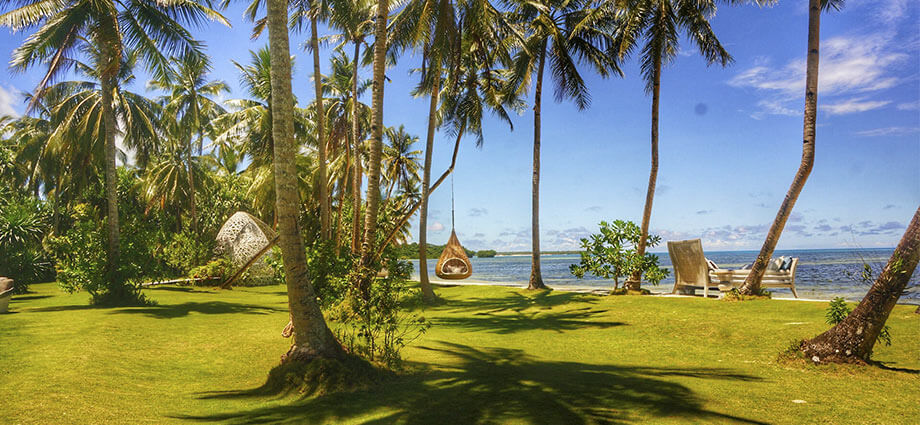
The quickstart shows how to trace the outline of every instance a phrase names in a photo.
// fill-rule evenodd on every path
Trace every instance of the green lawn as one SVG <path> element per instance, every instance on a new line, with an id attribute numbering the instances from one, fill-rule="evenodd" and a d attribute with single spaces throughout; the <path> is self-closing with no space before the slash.
<path id="1" fill-rule="evenodd" d="M 811 336 L 825 329 L 823 314 L 827 303 L 779 301 L 722 302 L 713 300 L 630 296 L 608 297 L 568 293 L 530 294 L 523 290 L 495 287 L 455 287 L 438 289 L 448 302 L 423 314 L 435 324 L 427 335 L 404 351 L 410 370 L 367 391 L 304 399 L 292 395 L 250 396 L 244 392 L 260 386 L 289 343 L 279 335 L 287 320 L 284 287 L 241 288 L 219 292 L 201 288 L 162 287 L 146 291 L 160 305 L 146 308 L 97 308 L 87 305 L 88 295 L 62 293 L 52 284 L 32 285 L 33 293 L 12 299 L 11 313 L 0 317 L 0 423 L 326 423 L 518 423 L 555 424 L 651 422 L 846 423 L 915 423 L 920 415 L 920 318 L 910 306 L 897 306 L 889 320 L 894 345 L 877 347 L 876 357 L 890 369 L 874 367 L 782 365 L 774 359 L 793 340 Z"/>

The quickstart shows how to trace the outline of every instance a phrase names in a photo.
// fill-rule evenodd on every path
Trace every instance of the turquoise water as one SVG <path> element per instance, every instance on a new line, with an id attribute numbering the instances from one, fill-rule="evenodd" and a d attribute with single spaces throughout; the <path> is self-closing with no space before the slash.
<path id="1" fill-rule="evenodd" d="M 856 301 L 861 300 L 870 286 L 858 279 L 864 263 L 868 263 L 877 271 L 883 267 L 892 253 L 893 249 L 826 249 L 822 250 L 777 250 L 773 256 L 791 256 L 800 258 L 796 274 L 796 288 L 800 298 L 829 299 L 839 296 Z M 491 258 L 472 258 L 473 273 L 468 282 L 486 282 L 526 284 L 530 273 L 530 255 L 517 256 L 503 256 Z M 583 279 L 578 279 L 569 272 L 569 265 L 579 263 L 579 255 L 543 255 L 542 260 L 542 271 L 544 282 L 551 287 L 579 286 L 584 287 L 613 288 L 613 281 L 587 276 Z M 705 254 L 722 268 L 734 269 L 750 263 L 756 258 L 758 251 L 713 251 Z M 920 304 L 920 292 L 917 287 L 920 282 L 920 267 L 911 280 L 912 288 L 901 298 L 902 302 Z M 643 285 L 654 292 L 670 292 L 674 283 L 673 276 L 656 285 Z M 657 253 L 661 265 L 670 269 L 671 264 L 667 253 Z M 793 297 L 789 289 L 771 289 L 776 297 Z M 429 275 L 436 280 L 434 270 L 436 259 L 428 261 Z M 414 278 L 418 278 L 418 260 L 412 260 L 415 269 Z"/>

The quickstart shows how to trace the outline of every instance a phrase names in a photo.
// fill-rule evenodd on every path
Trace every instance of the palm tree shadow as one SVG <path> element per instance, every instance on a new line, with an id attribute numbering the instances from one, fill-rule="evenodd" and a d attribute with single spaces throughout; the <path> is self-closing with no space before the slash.
<path id="1" fill-rule="evenodd" d="M 563 361 L 543 361 L 527 355 L 521 350 L 498 348 L 479 349 L 459 344 L 441 342 L 439 347 L 421 347 L 444 358 L 446 366 L 396 378 L 368 391 L 335 394 L 314 398 L 298 399 L 288 404 L 283 401 L 255 409 L 205 415 L 183 414 L 170 417 L 192 421 L 238 424 L 275 423 L 329 423 L 351 421 L 360 416 L 371 416 L 364 423 L 432 424 L 437 423 L 489 423 L 509 421 L 537 424 L 578 424 L 593 423 L 620 424 L 644 421 L 658 417 L 702 421 L 725 420 L 758 424 L 763 422 L 705 409 L 702 400 L 687 387 L 667 379 L 673 377 L 701 379 L 756 381 L 761 379 L 723 369 L 684 369 L 596 365 Z M 199 398 L 231 399 L 256 396 L 253 390 L 206 393 Z M 261 397 L 284 395 L 261 393 Z"/>
<path id="2" fill-rule="evenodd" d="M 184 317 L 193 312 L 201 314 L 268 314 L 276 312 L 286 312 L 286 309 L 281 309 L 252 304 L 243 304 L 218 301 L 210 301 L 206 302 L 189 302 L 178 304 L 157 305 L 145 307 L 121 308 L 112 310 L 109 314 L 142 314 L 149 317 L 165 319 Z"/>
<path id="3" fill-rule="evenodd" d="M 606 310 L 595 310 L 589 307 L 561 312 L 529 311 L 518 311 L 514 313 L 497 315 L 490 312 L 476 313 L 470 317 L 464 316 L 460 317 L 450 316 L 433 319 L 435 325 L 459 328 L 471 332 L 489 332 L 501 334 L 509 334 L 522 331 L 535 330 L 549 330 L 559 332 L 570 330 L 595 328 L 602 329 L 626 325 L 622 322 L 602 321 L 596 320 L 596 317 L 606 312 Z"/>

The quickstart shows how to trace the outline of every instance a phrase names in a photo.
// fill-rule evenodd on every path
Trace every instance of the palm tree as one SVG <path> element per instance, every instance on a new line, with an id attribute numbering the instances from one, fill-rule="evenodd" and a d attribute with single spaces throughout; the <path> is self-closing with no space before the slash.
<path id="1" fill-rule="evenodd" d="M 140 183 L 141 195 L 147 203 L 147 210 L 158 208 L 163 211 L 176 211 L 178 230 L 182 228 L 182 206 L 188 204 L 193 197 L 194 188 L 191 183 L 195 181 L 204 183 L 210 179 L 202 156 L 188 158 L 188 144 L 184 134 L 173 137 L 167 138 L 161 149 L 161 153 L 152 159 L 151 163 L 144 172 Z M 194 178 L 189 174 L 195 174 Z"/>
<path id="2" fill-rule="evenodd" d="M 377 3 L 374 34 L 372 98 L 372 108 L 371 133 L 368 160 L 368 185 L 366 199 L 364 234 L 362 245 L 360 265 L 365 268 L 371 267 L 374 260 L 374 247 L 376 236 L 378 211 L 381 195 L 380 191 L 383 121 L 383 103 L 387 45 L 387 27 L 389 8 L 389 0 L 378 0 Z M 370 274 L 358 281 L 361 294 L 365 299 L 369 296 Z"/>
<path id="3" fill-rule="evenodd" d="M 388 143 L 383 149 L 384 173 L 388 182 L 387 198 L 391 198 L 393 189 L 398 186 L 404 194 L 412 191 L 410 182 L 419 180 L 418 172 L 419 170 L 418 157 L 421 151 L 412 149 L 413 145 L 418 142 L 418 136 L 413 136 L 407 132 L 401 124 L 398 128 L 388 128 L 385 133 Z"/>
<path id="4" fill-rule="evenodd" d="M 240 73 L 240 83 L 248 93 L 249 99 L 232 99 L 225 102 L 229 109 L 226 113 L 215 118 L 212 122 L 212 127 L 216 134 L 212 141 L 222 151 L 226 149 L 238 149 L 251 160 L 245 171 L 252 184 L 247 195 L 253 202 L 253 207 L 263 219 L 274 222 L 277 217 L 275 209 L 274 184 L 272 169 L 274 146 L 272 130 L 273 126 L 272 113 L 270 107 L 272 98 L 271 85 L 271 63 L 270 52 L 266 47 L 256 51 L 250 51 L 250 64 L 246 65 L 234 62 Z M 308 132 L 307 111 L 294 107 L 294 130 L 296 139 L 303 140 Z M 302 193 L 311 193 L 307 190 L 301 186 Z"/>
<path id="5" fill-rule="evenodd" d="M 192 227 L 197 234 L 197 222 L 195 172 L 193 172 L 193 137 L 197 137 L 198 156 L 202 156 L 204 134 L 207 127 L 213 119 L 225 112 L 224 108 L 211 97 L 230 92 L 227 84 L 218 80 L 208 81 L 207 77 L 212 69 L 209 59 L 205 57 L 192 56 L 181 58 L 172 58 L 178 67 L 163 78 L 151 80 L 150 87 L 167 91 L 169 95 L 161 98 L 161 102 L 164 106 L 164 112 L 174 119 L 175 124 L 181 129 L 181 137 L 186 141 L 187 149 L 186 154 L 188 185 L 188 200 L 190 207 Z"/>
<path id="6" fill-rule="evenodd" d="M 353 202 L 353 211 L 360 211 L 360 179 L 359 175 L 360 156 L 353 160 L 353 146 L 352 139 L 364 140 L 364 135 L 367 129 L 370 115 L 370 106 L 358 101 L 371 85 L 371 80 L 361 80 L 355 85 L 353 61 L 345 54 L 341 45 L 335 49 L 330 60 L 332 71 L 329 75 L 324 77 L 324 94 L 329 102 L 326 106 L 326 116 L 330 130 L 329 137 L 333 144 L 333 153 L 338 152 L 339 156 L 330 164 L 333 169 L 332 174 L 338 175 L 339 185 L 337 222 L 335 239 L 336 247 L 340 247 L 344 223 L 342 218 L 345 197 L 347 192 L 351 191 Z M 352 232 L 352 253 L 358 253 L 358 232 Z M 360 214 L 353 214 L 352 228 L 357 229 L 355 225 L 360 218 Z M 354 120 L 354 113 L 358 119 Z"/>
<path id="7" fill-rule="evenodd" d="M 165 76 L 171 64 L 167 57 L 201 55 L 200 45 L 182 25 L 182 23 L 200 24 L 208 18 L 229 24 L 221 15 L 206 5 L 192 0 L 175 0 L 168 2 L 143 0 L 99 1 L 65 0 L 50 2 L 43 0 L 23 0 L 19 7 L 0 15 L 0 25 L 8 26 L 15 32 L 37 28 L 13 54 L 11 65 L 14 70 L 23 71 L 39 63 L 49 65 L 36 90 L 36 96 L 40 97 L 53 80 L 67 71 L 79 46 L 95 45 L 101 50 L 95 67 L 99 69 L 102 111 L 104 119 L 105 151 L 105 189 L 107 204 L 107 272 L 113 295 L 124 288 L 116 273 L 119 259 L 119 240 L 116 162 L 116 136 L 118 125 L 113 99 L 125 51 L 136 49 L 155 76 Z"/>
<path id="8" fill-rule="evenodd" d="M 320 63 L 318 28 L 319 19 L 327 20 L 330 12 L 327 3 L 321 0 L 294 0 L 294 10 L 291 18 L 292 26 L 299 29 L 303 25 L 305 18 L 309 18 L 311 34 L 308 49 L 312 51 L 313 61 L 313 75 L 316 111 L 324 111 L 323 84 Z M 320 203 L 320 236 L 322 240 L 331 240 L 330 213 L 330 199 L 328 194 L 327 177 L 327 146 L 325 116 L 319 112 L 316 116 L 316 130 L 318 161 L 318 172 L 315 179 L 318 184 Z"/>
<path id="9" fill-rule="evenodd" d="M 662 68 L 670 63 L 679 51 L 679 32 L 682 28 L 709 64 L 716 63 L 726 66 L 733 60 L 714 34 L 708 21 L 716 12 L 716 0 L 689 1 L 683 0 L 642 0 L 626 8 L 616 33 L 616 43 L 612 46 L 611 54 L 623 59 L 635 49 L 640 40 L 644 41 L 641 52 L 641 71 L 646 84 L 646 92 L 652 94 L 651 155 L 651 166 L 637 255 L 644 256 L 648 237 L 648 232 L 658 173 L 658 141 L 660 84 Z M 631 290 L 639 290 L 641 285 L 641 271 L 627 279 L 626 286 Z"/>
<path id="10" fill-rule="evenodd" d="M 743 294 L 750 295 L 759 293 L 761 289 L 761 281 L 780 236 L 796 202 L 813 167 L 815 150 L 817 97 L 818 91 L 818 84 L 820 33 L 820 15 L 822 10 L 826 11 L 832 8 L 838 10 L 843 6 L 844 0 L 809 0 L 809 9 L 808 40 L 807 52 L 803 147 L 801 163 L 791 185 L 769 230 L 759 254 L 739 291 Z"/>
<path id="11" fill-rule="evenodd" d="M 270 80 L 271 87 L 272 135 L 273 142 L 276 206 L 281 247 L 288 290 L 289 305 L 294 338 L 292 346 L 282 358 L 282 363 L 307 362 L 317 357 L 338 358 L 344 354 L 341 346 L 336 340 L 326 323 L 318 305 L 307 267 L 304 244 L 298 222 L 300 199 L 297 188 L 297 175 L 295 160 L 297 148 L 294 142 L 294 100 L 291 84 L 291 65 L 288 32 L 288 5 L 286 0 L 268 0 L 267 21 L 271 65 Z"/>
<path id="12" fill-rule="evenodd" d="M 525 90 L 532 78 L 536 78 L 534 96 L 534 137 L 532 193 L 532 266 L 528 289 L 547 289 L 542 279 L 540 259 L 539 216 L 540 157 L 541 137 L 541 111 L 544 69 L 548 60 L 552 79 L 555 85 L 555 97 L 557 102 L 570 97 L 579 109 L 586 109 L 590 103 L 590 94 L 578 68 L 579 63 L 588 65 L 604 78 L 612 72 L 622 75 L 614 56 L 606 54 L 604 49 L 613 42 L 612 33 L 615 11 L 604 3 L 597 5 L 587 0 L 541 0 L 533 2 L 518 0 L 512 13 L 515 21 L 524 25 L 528 34 L 515 59 L 514 86 L 518 92 Z"/>
<path id="13" fill-rule="evenodd" d="M 341 35 L 332 38 L 341 38 L 343 46 L 346 42 L 352 43 L 354 49 L 352 78 L 351 125 L 352 123 L 351 139 L 353 146 L 354 171 L 352 175 L 352 207 L 353 215 L 351 248 L 353 254 L 357 254 L 359 250 L 360 233 L 361 225 L 360 221 L 362 176 L 361 157 L 364 138 L 361 137 L 360 124 L 359 98 L 364 89 L 360 83 L 359 76 L 361 49 L 374 28 L 374 18 L 377 6 L 373 0 L 331 0 L 332 11 L 331 20 L 332 25 L 342 31 Z"/>
<path id="14" fill-rule="evenodd" d="M 829 330 L 810 340 L 800 342 L 800 348 L 807 358 L 815 362 L 838 362 L 843 363 L 868 362 L 875 344 L 892 310 L 908 285 L 920 259 L 920 208 L 918 208 L 888 263 L 858 306 L 842 321 Z M 815 16 L 821 12 L 815 11 Z"/>

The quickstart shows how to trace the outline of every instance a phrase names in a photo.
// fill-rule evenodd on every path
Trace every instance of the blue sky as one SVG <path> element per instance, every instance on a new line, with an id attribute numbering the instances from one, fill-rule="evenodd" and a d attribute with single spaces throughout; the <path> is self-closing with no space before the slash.
<path id="1" fill-rule="evenodd" d="M 667 240 L 701 237 L 706 250 L 758 249 L 800 162 L 807 18 L 805 1 L 783 1 L 771 8 L 722 6 L 711 24 L 736 61 L 729 67 L 708 66 L 685 40 L 675 61 L 662 72 L 659 180 L 650 229 Z M 917 3 L 906 0 L 850 0 L 843 11 L 823 15 L 816 164 L 777 248 L 894 247 L 920 201 L 920 21 Z M 596 230 L 599 220 L 640 220 L 649 170 L 650 98 L 645 94 L 635 61 L 625 64 L 626 78 L 602 79 L 586 71 L 585 75 L 594 100 L 589 110 L 579 111 L 570 103 L 555 103 L 552 96 L 544 96 L 541 209 L 541 238 L 543 250 L 577 249 L 579 239 Z M 514 118 L 514 132 L 493 118 L 486 123 L 484 147 L 476 149 L 472 138 L 463 142 L 455 172 L 456 228 L 461 241 L 470 249 L 528 250 L 530 246 L 530 190 L 533 126 L 531 110 Z M 215 67 L 214 77 L 227 81 L 234 90 L 227 98 L 243 96 L 232 60 L 248 62 L 249 51 L 265 44 L 267 39 L 249 40 L 249 24 L 242 19 L 242 2 L 223 12 L 234 28 L 213 25 L 193 31 L 207 46 Z M 413 99 L 409 93 L 417 79 L 407 71 L 418 65 L 419 58 L 408 54 L 387 74 L 392 81 L 385 85 L 385 125 L 404 124 L 409 132 L 423 137 L 426 127 L 427 99 Z M 32 90 L 42 74 L 39 68 L 23 74 L 6 72 L 0 84 L 0 114 L 22 113 L 21 92 Z M 450 231 L 450 187 L 448 183 L 431 195 L 429 242 L 445 243 Z M 295 93 L 302 102 L 312 101 L 311 59 L 301 46 L 307 34 L 293 35 Z M 435 144 L 433 174 L 438 175 L 449 165 L 452 137 L 439 133 Z M 0 52 L 6 59 L 24 37 L 4 29 L 0 33 Z M 144 91 L 142 82 L 133 90 Z M 370 67 L 362 71 L 369 79 Z"/>

